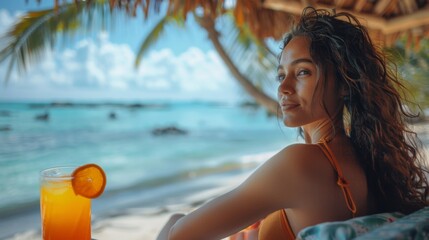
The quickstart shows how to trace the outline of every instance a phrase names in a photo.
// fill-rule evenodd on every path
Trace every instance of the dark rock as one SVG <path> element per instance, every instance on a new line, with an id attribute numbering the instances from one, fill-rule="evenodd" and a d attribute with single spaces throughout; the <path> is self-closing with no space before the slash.
<path id="1" fill-rule="evenodd" d="M 5 126 L 0 126 L 0 132 L 10 131 L 13 129 L 8 125 L 3 125 Z"/>
<path id="2" fill-rule="evenodd" d="M 168 126 L 170 127 L 157 128 L 153 130 L 152 129 L 152 134 L 156 136 L 167 135 L 186 135 L 188 132 L 186 130 L 180 129 L 174 126 Z"/>
<path id="3" fill-rule="evenodd" d="M 9 111 L 4 110 L 0 111 L 0 117 L 10 117 L 11 115 L 10 111 Z"/>
<path id="4" fill-rule="evenodd" d="M 115 112 L 110 112 L 109 115 L 109 119 L 114 120 L 118 117 L 117 116 Z"/>
<path id="5" fill-rule="evenodd" d="M 41 121 L 48 121 L 49 119 L 49 113 L 45 113 L 37 115 L 35 117 L 36 120 Z"/>

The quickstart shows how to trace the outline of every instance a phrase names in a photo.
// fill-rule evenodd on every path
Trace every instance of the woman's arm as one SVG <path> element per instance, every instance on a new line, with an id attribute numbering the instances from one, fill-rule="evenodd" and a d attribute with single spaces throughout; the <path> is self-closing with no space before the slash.
<path id="1" fill-rule="evenodd" d="M 243 183 L 235 189 L 211 201 L 187 215 L 180 218 L 171 228 L 167 239 L 168 226 L 164 227 L 163 232 L 163 236 L 158 238 L 158 240 L 173 239 L 187 240 L 198 239 L 220 239 L 231 235 L 254 223 L 263 218 L 273 211 L 283 208 L 292 207 L 299 199 L 298 194 L 301 182 L 293 159 L 297 156 L 296 147 L 290 146 L 277 154 L 259 168 Z M 286 194 L 291 192 L 296 194 Z"/>
<path id="2" fill-rule="evenodd" d="M 264 214 L 259 211 L 255 211 L 256 201 L 256 197 L 249 196 L 245 197 L 246 193 L 242 192 L 241 188 L 237 188 L 211 201 L 177 221 L 171 229 L 169 239 L 179 239 L 183 240 L 188 239 L 220 239 L 239 231 L 264 217 Z"/>

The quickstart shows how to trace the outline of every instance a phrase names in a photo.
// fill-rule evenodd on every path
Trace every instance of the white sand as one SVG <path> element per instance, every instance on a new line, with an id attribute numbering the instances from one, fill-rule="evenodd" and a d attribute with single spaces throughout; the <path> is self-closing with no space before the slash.
<path id="1" fill-rule="evenodd" d="M 150 240 L 154 240 L 162 227 L 173 213 L 185 213 L 189 212 L 196 207 L 206 201 L 224 192 L 228 191 L 231 187 L 223 187 L 199 192 L 182 200 L 183 202 L 178 204 L 165 206 L 163 209 L 143 208 L 128 209 L 126 213 L 123 215 L 98 221 L 93 225 L 93 238 L 101 240 L 115 239 L 140 240 L 144 239 Z M 235 186 L 244 180 L 245 175 L 238 176 L 231 182 L 231 186 Z"/>

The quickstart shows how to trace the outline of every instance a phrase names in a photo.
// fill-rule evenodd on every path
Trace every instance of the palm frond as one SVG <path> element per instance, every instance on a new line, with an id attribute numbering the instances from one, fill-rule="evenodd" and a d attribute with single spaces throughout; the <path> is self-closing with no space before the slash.
<path id="1" fill-rule="evenodd" d="M 56 40 L 58 32 L 67 32 L 74 31 L 76 28 L 78 20 L 77 18 L 82 11 L 82 8 L 77 8 L 75 4 L 67 4 L 56 10 L 55 8 L 34 12 L 29 12 L 20 18 L 16 24 L 3 36 L 0 39 L 0 41 L 4 47 L 0 51 L 0 63 L 10 58 L 10 62 L 6 78 L 6 82 L 9 76 L 15 63 L 20 71 L 25 70 L 28 65 L 38 59 L 39 59 L 48 46 L 53 46 Z"/>
<path id="2" fill-rule="evenodd" d="M 276 66 L 277 68 L 277 58 L 268 47 L 265 42 L 256 37 L 249 27 L 244 22 L 240 27 L 236 24 L 232 13 L 228 12 L 221 20 L 222 27 L 218 28 L 221 34 L 221 41 L 235 65 L 239 68 L 241 73 L 262 89 L 266 87 L 270 87 L 273 82 Z"/>
<path id="3" fill-rule="evenodd" d="M 158 41 L 164 32 L 164 30 L 166 26 L 172 23 L 180 24 L 180 21 L 172 16 L 168 15 L 167 15 L 160 19 L 160 20 L 148 34 L 143 40 L 141 44 L 138 52 L 135 59 L 135 68 L 139 67 L 141 60 L 145 54 L 146 54 L 150 47 L 151 47 L 155 44 L 154 43 Z"/>
<path id="4" fill-rule="evenodd" d="M 0 37 L 0 46 L 4 46 L 0 51 L 0 63 L 10 60 L 8 66 L 5 79 L 6 84 L 15 65 L 19 73 L 26 71 L 27 67 L 42 57 L 47 48 L 55 46 L 58 38 L 62 32 L 63 41 L 69 39 L 79 31 L 85 31 L 89 33 L 95 29 L 105 29 L 109 23 L 113 27 L 116 12 L 121 12 L 130 17 L 134 16 L 136 7 L 141 6 L 144 12 L 145 17 L 153 11 L 159 11 L 159 7 L 161 0 L 150 1 L 148 0 L 141 0 L 136 2 L 128 0 L 124 1 L 114 0 L 89 0 L 84 3 L 79 0 L 74 0 L 70 2 L 66 0 L 60 5 L 56 1 L 53 8 L 40 11 L 29 12 L 22 16 L 4 35 Z M 132 2 L 134 4 L 133 8 L 128 8 Z M 148 6 L 151 1 L 151 8 Z"/>

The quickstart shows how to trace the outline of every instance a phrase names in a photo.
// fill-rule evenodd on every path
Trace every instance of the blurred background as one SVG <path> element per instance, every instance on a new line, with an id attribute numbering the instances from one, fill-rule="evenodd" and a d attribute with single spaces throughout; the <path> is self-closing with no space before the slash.
<path id="1" fill-rule="evenodd" d="M 405 85 L 409 87 L 408 99 L 417 103 L 409 105 L 410 110 L 420 114 L 409 123 L 425 126 L 429 97 L 429 3 L 425 0 L 319 0 L 214 0 L 210 1 L 112 0 L 38 1 L 11 0 L 0 2 L 0 233 L 0 238 L 10 237 L 19 232 L 39 228 L 38 191 L 38 176 L 41 169 L 62 165 L 78 165 L 92 162 L 101 165 L 107 173 L 108 182 L 105 194 L 93 204 L 95 215 L 131 206 L 159 206 L 176 201 L 176 196 L 225 184 L 224 180 L 242 173 L 248 173 L 284 146 L 299 141 L 297 130 L 285 128 L 277 117 L 276 84 L 274 79 L 282 35 L 288 30 L 306 6 L 352 12 L 368 28 L 373 41 L 394 60 Z M 427 135 L 427 127 L 419 130 Z"/>

